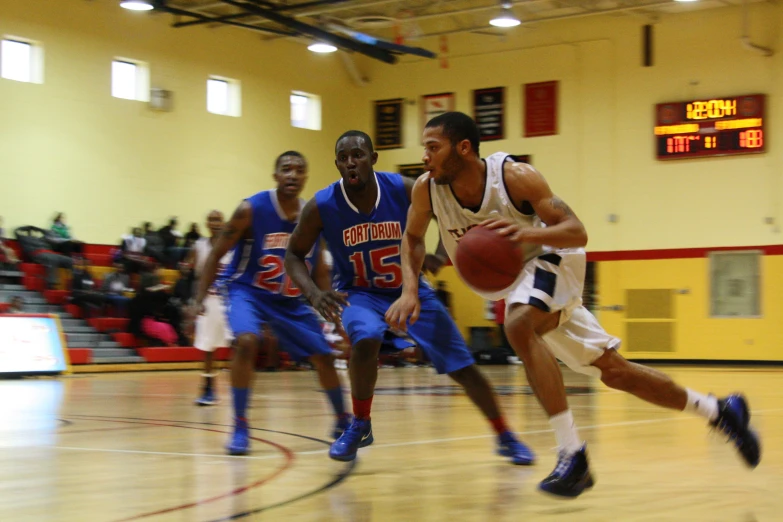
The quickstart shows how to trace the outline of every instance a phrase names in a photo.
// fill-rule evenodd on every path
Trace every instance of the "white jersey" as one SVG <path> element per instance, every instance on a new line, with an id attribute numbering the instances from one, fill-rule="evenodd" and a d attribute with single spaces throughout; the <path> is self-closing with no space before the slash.
<path id="1" fill-rule="evenodd" d="M 210 238 L 203 237 L 196 241 L 193 248 L 195 249 L 195 262 L 194 269 L 197 279 L 202 276 L 206 261 L 212 250 L 212 244 Z M 215 289 L 220 282 L 221 276 L 225 272 L 232 262 L 234 251 L 230 250 L 219 261 L 217 272 L 217 277 L 210 290 Z"/>
<path id="2" fill-rule="evenodd" d="M 506 218 L 519 224 L 524 227 L 540 227 L 544 226 L 531 207 L 528 214 L 516 208 L 506 189 L 503 174 L 503 164 L 508 161 L 512 161 L 508 154 L 499 152 L 486 157 L 486 182 L 484 196 L 480 206 L 476 211 L 463 207 L 454 195 L 450 185 L 438 185 L 430 179 L 430 188 L 432 211 L 438 222 L 441 238 L 451 260 L 455 261 L 458 241 L 471 228 L 492 217 Z M 543 252 L 541 245 L 523 244 L 525 263 Z"/>

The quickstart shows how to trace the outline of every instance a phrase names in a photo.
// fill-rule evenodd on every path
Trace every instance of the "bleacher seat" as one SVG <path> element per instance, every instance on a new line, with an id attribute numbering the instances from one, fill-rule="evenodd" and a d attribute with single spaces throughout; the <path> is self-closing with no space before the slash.
<path id="1" fill-rule="evenodd" d="M 68 351 L 69 359 L 71 364 L 90 364 L 92 361 L 92 350 L 88 348 L 69 348 Z"/>

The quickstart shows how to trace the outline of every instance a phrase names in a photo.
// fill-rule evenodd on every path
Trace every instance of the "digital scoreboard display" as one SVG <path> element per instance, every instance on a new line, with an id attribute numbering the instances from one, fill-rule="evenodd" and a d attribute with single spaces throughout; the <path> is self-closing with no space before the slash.
<path id="1" fill-rule="evenodd" d="M 656 124 L 654 129 L 657 158 L 662 160 L 734 155 L 738 154 L 761 153 L 765 151 L 765 95 L 758 94 L 731 97 L 656 104 Z"/>

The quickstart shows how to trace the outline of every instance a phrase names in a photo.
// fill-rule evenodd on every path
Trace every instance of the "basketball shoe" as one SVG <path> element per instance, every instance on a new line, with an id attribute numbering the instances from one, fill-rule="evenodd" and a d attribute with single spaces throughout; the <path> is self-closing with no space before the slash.
<path id="1" fill-rule="evenodd" d="M 750 411 L 747 402 L 743 396 L 738 394 L 734 394 L 722 399 L 718 399 L 718 416 L 711 426 L 727 435 L 749 467 L 755 468 L 760 460 L 760 448 L 759 437 L 749 425 Z"/>
<path id="2" fill-rule="evenodd" d="M 229 442 L 226 447 L 229 455 L 244 455 L 248 454 L 250 450 L 249 427 L 246 419 L 236 419 L 234 432 Z"/>
<path id="3" fill-rule="evenodd" d="M 498 444 L 497 453 L 502 456 L 510 457 L 513 464 L 520 465 L 531 465 L 535 462 L 535 457 L 533 453 L 527 446 L 517 439 L 515 435 L 510 431 L 506 431 L 499 435 L 497 439 Z"/>
<path id="4" fill-rule="evenodd" d="M 355 459 L 358 449 L 370 445 L 374 441 L 370 419 L 362 419 L 354 418 L 350 425 L 337 440 L 332 443 L 329 452 L 330 458 L 341 461 L 350 461 Z"/>
<path id="5" fill-rule="evenodd" d="M 199 406 L 209 406 L 217 404 L 219 401 L 212 389 L 205 389 L 201 397 L 195 400 L 195 404 Z"/>
<path id="6" fill-rule="evenodd" d="M 575 453 L 569 454 L 562 452 L 560 453 L 557 465 L 551 474 L 540 483 L 539 488 L 543 491 L 554 495 L 573 498 L 579 496 L 585 489 L 590 488 L 594 485 L 594 481 L 590 472 L 586 452 L 586 447 L 584 444 L 581 449 Z"/>
<path id="7" fill-rule="evenodd" d="M 332 438 L 336 440 L 345 432 L 352 423 L 353 417 L 351 414 L 346 413 L 337 418 L 332 433 Z"/>

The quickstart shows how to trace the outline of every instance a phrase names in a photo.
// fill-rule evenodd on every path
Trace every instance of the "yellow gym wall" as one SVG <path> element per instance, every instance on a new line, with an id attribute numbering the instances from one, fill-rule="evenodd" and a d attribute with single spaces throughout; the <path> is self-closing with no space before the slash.
<path id="1" fill-rule="evenodd" d="M 8 234 L 18 225 L 49 226 L 55 211 L 64 211 L 77 238 L 94 243 L 118 243 L 120 235 L 147 219 L 161 227 L 169 216 L 178 215 L 182 232 L 191 220 L 202 224 L 209 209 L 218 208 L 229 214 L 243 197 L 272 186 L 273 159 L 286 149 L 300 149 L 310 160 L 310 179 L 303 195 L 309 196 L 339 175 L 333 165 L 333 140 L 349 125 L 350 111 L 345 110 L 346 90 L 353 90 L 338 55 L 315 55 L 300 43 L 287 40 L 261 42 L 260 34 L 229 27 L 170 28 L 171 15 L 130 12 L 119 7 L 118 1 L 48 0 L 0 0 L 0 36 L 14 36 L 42 42 L 45 55 L 44 83 L 40 85 L 0 79 L 0 175 L 4 183 L 0 196 L 0 211 Z M 174 112 L 152 112 L 144 103 L 111 97 L 111 61 L 117 56 L 148 62 L 152 86 L 174 91 Z M 206 110 L 206 81 L 210 74 L 241 80 L 242 118 L 211 115 Z M 323 130 L 319 131 L 291 128 L 289 96 L 292 89 L 322 96 Z"/>
<path id="2" fill-rule="evenodd" d="M 556 192 L 572 206 L 587 225 L 590 251 L 606 251 L 781 244 L 780 230 L 783 163 L 783 43 L 779 29 L 783 24 L 783 5 L 756 2 L 748 7 L 751 41 L 777 50 L 773 57 L 763 57 L 740 46 L 742 11 L 737 7 L 702 10 L 686 14 L 662 15 L 654 24 L 654 67 L 642 67 L 642 26 L 651 20 L 633 15 L 595 17 L 521 26 L 503 38 L 459 33 L 448 37 L 448 68 L 441 68 L 438 61 L 415 58 L 393 68 L 363 60 L 360 65 L 373 80 L 366 92 L 365 126 L 373 128 L 372 100 L 406 98 L 404 148 L 381 152 L 380 168 L 394 170 L 396 165 L 421 161 L 420 95 L 455 91 L 457 110 L 472 113 L 471 90 L 479 88 L 506 86 L 506 139 L 481 143 L 483 156 L 500 150 L 516 154 L 532 154 L 532 163 L 547 177 Z M 779 326 L 783 316 L 779 302 L 781 257 L 772 255 L 763 260 L 762 319 L 708 319 L 708 263 L 705 258 L 650 261 L 610 261 L 599 263 L 598 291 L 601 304 L 625 306 L 627 289 L 661 288 L 689 292 L 675 295 L 674 351 L 665 353 L 633 352 L 632 357 L 686 359 L 783 359 Z M 653 134 L 655 103 L 754 93 L 767 94 L 767 150 L 765 154 L 712 159 L 656 161 Z M 551 80 L 560 81 L 558 136 L 522 139 L 522 84 Z M 484 303 L 460 284 L 452 267 L 441 274 L 452 292 L 458 322 L 465 335 L 471 326 L 486 326 Z M 626 337 L 625 312 L 600 312 L 599 317 L 613 333 Z M 436 239 L 432 226 L 428 241 L 431 249 Z M 607 219 L 611 213 L 619 217 L 614 224 Z"/>

